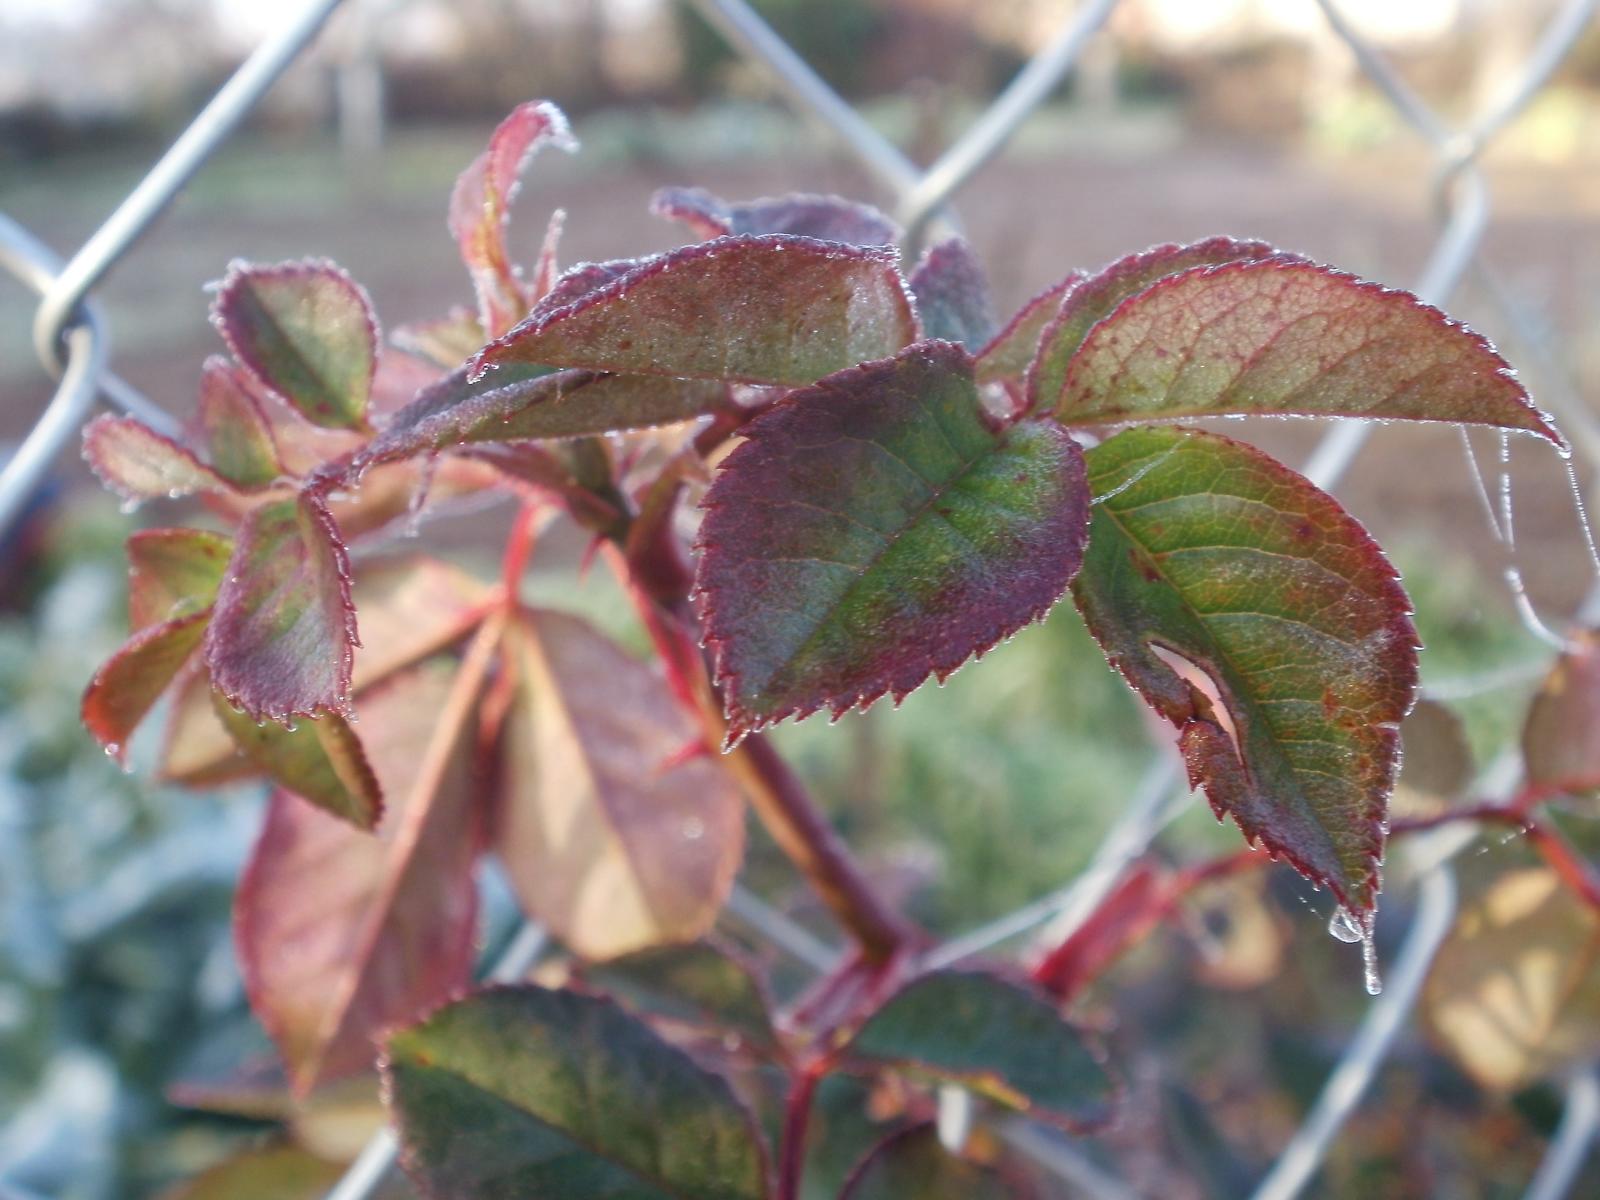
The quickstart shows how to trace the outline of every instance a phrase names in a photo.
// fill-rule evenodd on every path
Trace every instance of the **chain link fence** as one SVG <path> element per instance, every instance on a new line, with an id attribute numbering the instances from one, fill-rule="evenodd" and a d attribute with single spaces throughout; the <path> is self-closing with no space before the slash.
<path id="1" fill-rule="evenodd" d="M 0 265 L 38 295 L 32 334 L 40 364 L 58 381 L 53 397 L 0 475 L 0 534 L 10 526 L 98 401 L 172 432 L 178 422 L 111 371 L 108 331 L 93 297 L 97 287 L 321 31 L 341 0 L 312 0 L 251 55 L 93 235 L 66 262 L 0 212 Z M 800 115 L 820 126 L 894 197 L 894 211 L 913 241 L 961 227 L 951 197 L 995 157 L 1024 121 L 1072 70 L 1119 0 L 1082 0 L 1065 15 L 1060 30 L 931 166 L 922 169 L 879 133 L 742 0 L 688 0 Z M 1478 254 L 1494 213 L 1481 162 L 1492 142 L 1534 99 L 1591 24 L 1600 0 L 1567 0 L 1556 7 L 1541 37 L 1504 93 L 1467 122 L 1453 125 L 1422 100 L 1331 0 L 1305 0 L 1318 6 L 1328 25 L 1417 139 L 1431 169 L 1438 231 L 1413 291 L 1442 307 L 1469 274 L 1475 276 L 1509 328 L 1522 334 L 1536 326 Z M 1478 838 L 1476 829 L 1445 828 L 1405 844 L 1389 874 L 1415 883 L 1417 899 L 1401 948 L 1386 970 L 1387 986 L 1371 1005 L 1305 1119 L 1253 1193 L 1254 1200 L 1291 1200 L 1305 1191 L 1409 1019 L 1435 954 L 1455 917 L 1458 896 L 1451 861 Z M 945 943 L 929 954 L 930 965 L 947 965 L 1031 935 L 1057 944 L 1085 922 L 1131 864 L 1191 800 L 1172 756 L 1153 753 L 1150 766 L 1084 871 L 1047 896 Z M 1525 1193 L 1526 1200 L 1556 1200 L 1569 1194 L 1600 1127 L 1600 1078 L 1589 1068 L 1568 1077 L 1561 1121 Z M 1141 1195 L 1065 1139 L 1019 1120 L 1005 1130 L 1013 1144 L 1095 1200 L 1136 1200 Z M 826 971 L 839 953 L 747 891 L 736 889 L 726 915 L 809 969 Z M 1325 490 L 1338 486 L 1374 430 L 1369 422 L 1336 422 L 1301 468 Z M 1600 477 L 1600 425 L 1572 387 L 1558 384 L 1540 396 L 1568 433 L 1583 467 Z M 393 1169 L 397 1145 L 387 1132 L 375 1137 L 327 1199 L 366 1200 Z M 1509 509 L 1497 516 L 1464 430 L 1461 442 L 1497 539 L 1508 549 L 1506 575 L 1527 624 L 1547 640 L 1563 640 L 1532 613 L 1510 554 Z M 489 980 L 522 977 L 545 949 L 543 932 L 530 924 L 483 971 Z M 1509 757 L 1490 765 L 1481 783 L 1485 795 L 1506 795 L 1515 784 L 1519 765 Z M 941 1129 L 959 1134 L 969 1101 L 954 1090 L 941 1097 Z M 1590 623 L 1600 616 L 1599 586 L 1572 619 Z M 1456 685 L 1471 692 L 1505 685 L 1503 672 Z M 1540 364 L 1547 379 L 1566 380 L 1565 368 L 1553 359 Z M 1525 337 L 1534 351 L 1550 355 L 1547 338 Z M 1576 467 L 1566 466 L 1579 507 Z"/>

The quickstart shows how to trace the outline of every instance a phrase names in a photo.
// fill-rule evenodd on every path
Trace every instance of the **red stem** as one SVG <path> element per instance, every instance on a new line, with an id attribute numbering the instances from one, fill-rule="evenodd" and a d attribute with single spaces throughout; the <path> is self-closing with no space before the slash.
<path id="1" fill-rule="evenodd" d="M 519 509 L 507 541 L 502 564 L 502 582 L 505 604 L 510 608 L 516 608 L 520 599 L 520 586 L 537 532 L 540 508 L 536 503 L 526 503 Z"/>
<path id="2" fill-rule="evenodd" d="M 799 1200 L 807 1128 L 815 1092 L 829 1065 L 827 1059 L 816 1059 L 796 1075 L 787 1098 L 780 1143 L 777 1200 Z"/>

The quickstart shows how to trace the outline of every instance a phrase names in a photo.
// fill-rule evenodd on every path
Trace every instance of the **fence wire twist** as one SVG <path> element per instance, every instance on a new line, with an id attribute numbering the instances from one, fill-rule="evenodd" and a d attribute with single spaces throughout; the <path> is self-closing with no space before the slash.
<path id="1" fill-rule="evenodd" d="M 53 398 L 0 474 L 0 534 L 9 527 L 98 400 L 170 433 L 178 422 L 111 371 L 109 334 L 92 292 L 322 30 L 341 0 L 310 0 L 251 55 L 97 231 L 65 262 L 0 212 L 0 265 L 40 296 L 33 327 L 34 347 L 45 370 L 59 380 Z M 930 167 L 921 170 L 832 89 L 742 0 L 687 0 L 802 116 L 820 125 L 893 196 L 893 207 L 913 243 L 960 226 L 951 197 L 992 159 L 1074 66 L 1119 0 L 1082 0 L 1054 37 Z M 1478 253 L 1491 217 L 1491 198 L 1479 163 L 1485 150 L 1536 96 L 1591 23 L 1600 0 L 1567 0 L 1559 6 L 1508 90 L 1464 126 L 1451 125 L 1430 108 L 1346 18 L 1334 0 L 1312 0 L 1368 78 L 1422 142 L 1433 161 L 1438 233 L 1414 291 L 1441 306 L 1471 270 L 1509 328 L 1535 352 L 1549 357 L 1546 340 Z M 1408 846 L 1401 866 L 1417 883 L 1417 903 L 1385 991 L 1372 1005 L 1309 1113 L 1254 1193 L 1255 1200 L 1290 1200 L 1304 1192 L 1402 1030 L 1458 905 L 1451 860 L 1477 838 L 1470 828 L 1443 829 Z M 1036 931 L 1053 944 L 1075 931 L 1188 802 L 1179 767 L 1170 754 L 1157 754 L 1085 869 L 1057 891 L 939 946 L 928 955 L 930 965 L 953 963 Z M 1562 1120 L 1525 1194 L 1526 1200 L 1556 1200 L 1568 1194 L 1600 1129 L 1600 1076 L 1582 1069 L 1568 1079 Z M 1138 1194 L 1076 1146 L 1024 1122 L 1006 1128 L 1014 1145 L 1088 1195 L 1104 1200 L 1137 1200 Z M 736 889 L 726 915 L 813 971 L 828 970 L 839 953 L 747 891 Z M 1559 367 L 1546 362 L 1554 385 L 1543 392 L 1591 470 L 1600 473 L 1600 427 Z M 1338 485 L 1374 429 L 1368 422 L 1337 421 L 1302 468 L 1323 489 Z M 327 1199 L 366 1200 L 393 1168 L 397 1143 L 387 1130 L 374 1138 Z M 528 924 L 484 971 L 487 978 L 504 981 L 525 975 L 545 947 L 543 933 Z M 1502 756 L 1481 781 L 1486 795 L 1506 794 L 1516 783 L 1517 763 Z M 1450 685 L 1463 695 L 1518 682 L 1523 676 L 1502 671 Z M 1600 611 L 1598 586 L 1576 617 L 1592 620 Z M 960 1115 L 960 1098 L 946 1095 L 947 1109 Z M 1476 476 L 1476 460 L 1462 431 L 1469 464 Z M 1490 503 L 1491 526 L 1501 528 Z"/>

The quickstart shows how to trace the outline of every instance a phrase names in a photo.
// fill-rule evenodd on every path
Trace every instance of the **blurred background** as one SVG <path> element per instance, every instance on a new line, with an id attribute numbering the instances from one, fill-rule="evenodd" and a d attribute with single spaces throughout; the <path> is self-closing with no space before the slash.
<path id="1" fill-rule="evenodd" d="M 797 190 L 891 199 L 686 5 L 663 0 L 352 0 L 98 291 L 120 375 L 172 412 L 190 411 L 202 358 L 217 349 L 202 288 L 234 258 L 332 257 L 366 285 L 389 329 L 470 298 L 443 216 L 451 183 L 514 103 L 549 97 L 571 116 L 582 153 L 539 157 L 518 200 L 512 240 L 530 259 L 551 208 L 568 209 L 564 262 L 642 254 L 680 240 L 645 209 L 655 187 L 691 183 L 733 200 Z M 125 516 L 95 488 L 73 451 L 0 553 L 0 1198 L 159 1195 L 289 1112 L 271 1078 L 242 1085 L 230 1070 L 265 1049 L 244 1008 L 226 918 L 233 882 L 257 821 L 257 794 L 195 795 L 151 786 L 148 753 L 123 777 L 76 725 L 78 692 L 124 633 L 121 541 L 133 524 L 181 523 L 177 509 Z M 1263 238 L 1395 286 L 1414 284 L 1435 237 L 1434 157 L 1377 92 L 1312 0 L 1121 0 L 1070 76 L 955 201 L 1005 312 L 1067 273 L 1158 242 L 1225 233 Z M 901 709 L 785 730 L 782 741 L 890 886 L 933 928 L 954 933 L 1060 887 L 1085 865 L 1149 761 L 1150 730 L 1067 609 Z M 1365 1008 L 1357 958 L 1323 932 L 1329 903 L 1285 869 L 1223 889 L 1123 961 L 1081 1005 L 1132 1055 L 1135 1118 L 1097 1150 L 1142 1196 L 1243 1196 L 1294 1129 Z M 0 0 L 0 209 L 66 257 L 85 240 L 287 7 L 244 0 Z M 1600 403 L 1600 27 L 1594 26 L 1483 159 L 1494 211 L 1478 262 L 1447 307 L 1496 341 L 1545 403 L 1593 414 Z M 1381 430 L 1338 490 L 1392 554 L 1419 609 L 1425 680 L 1449 698 L 1477 762 L 1511 742 L 1549 653 L 1516 619 L 1455 434 L 1445 429 Z M 1075 10 L 1068 0 L 760 0 L 753 6 L 853 105 L 920 164 L 932 161 Z M 1502 1096 L 1480 1090 L 1419 1032 L 1408 1036 L 1316 1184 L 1326 1196 L 1516 1196 L 1532 1173 L 1559 1109 L 1546 1084 Z M 1556 5 L 1550 0 L 1344 0 L 1346 16 L 1440 112 L 1463 119 L 1513 86 Z M 1565 477 L 1550 453 L 1516 443 L 1511 461 L 1521 565 L 1534 606 L 1559 623 L 1593 582 Z M 0 447 L 25 435 L 53 389 L 30 349 L 34 295 L 0 274 Z M 576 576 L 577 543 L 541 552 L 536 589 L 643 644 L 606 580 Z M 371 1101 L 336 1097 L 296 1126 L 327 1163 L 349 1156 L 374 1123 Z M 1236 846 L 1197 800 L 1162 842 L 1183 861 Z M 809 902 L 758 840 L 746 881 L 804 921 Z M 1303 461 L 1320 431 L 1284 422 L 1231 427 L 1293 462 Z M 1391 954 L 1411 903 L 1401 887 L 1387 901 L 1379 948 Z M 1492 873 L 1526 852 L 1513 842 L 1488 845 L 1467 869 Z M 249 1102 L 221 1116 L 197 1104 L 231 1087 Z M 1594 1168 L 1572 1194 L 1600 1195 Z"/>

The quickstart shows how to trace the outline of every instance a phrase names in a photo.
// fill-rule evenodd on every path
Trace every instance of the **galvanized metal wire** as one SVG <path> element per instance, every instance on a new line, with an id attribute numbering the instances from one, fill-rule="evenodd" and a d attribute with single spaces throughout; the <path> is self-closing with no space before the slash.
<path id="1" fill-rule="evenodd" d="M 6 531 L 98 399 L 170 433 L 178 421 L 111 372 L 109 333 L 93 299 L 95 289 L 322 30 L 340 0 L 308 0 L 254 52 L 103 224 L 65 262 L 0 213 L 0 266 L 40 296 L 31 333 L 42 368 L 59 381 L 52 399 L 0 474 L 0 534 Z M 1086 44 L 1105 24 L 1119 0 L 1085 0 L 1065 7 L 1060 31 L 931 166 L 923 171 L 827 85 L 744 0 L 688 0 L 800 115 L 826 130 L 890 194 L 911 246 L 960 224 L 951 198 L 1004 148 L 1021 124 L 1078 64 Z M 1362 70 L 1419 140 L 1431 161 L 1439 231 L 1415 289 L 1425 299 L 1442 304 L 1470 270 L 1486 281 L 1491 298 L 1524 336 L 1531 324 L 1477 253 L 1493 217 L 1491 193 L 1479 165 L 1484 151 L 1541 90 L 1591 24 L 1600 0 L 1569 0 L 1559 6 L 1522 68 L 1501 96 L 1463 126 L 1449 123 L 1425 103 L 1332 0 L 1313 0 Z M 1375 1001 L 1308 1116 L 1254 1193 L 1258 1200 L 1291 1200 L 1307 1188 L 1404 1027 L 1456 905 L 1450 860 L 1473 839 L 1470 830 L 1436 835 L 1407 858 L 1419 897 L 1386 992 Z M 1044 927 L 1055 941 L 1076 929 L 1188 801 L 1171 754 L 1158 754 L 1086 869 L 1051 894 L 939 946 L 927 957 L 931 965 L 959 961 Z M 1528 1200 L 1558 1200 L 1569 1193 L 1600 1126 L 1600 1081 L 1586 1068 L 1570 1076 L 1562 1122 L 1527 1191 Z M 737 890 L 727 916 L 814 971 L 827 970 L 839 953 L 750 893 Z M 1007 1131 L 1013 1143 L 1090 1195 L 1135 1200 L 1139 1193 L 1063 1143 L 1023 1124 Z M 1334 487 L 1355 461 L 1374 427 L 1368 422 L 1337 422 L 1304 465 L 1305 473 L 1322 487 Z M 388 1131 L 378 1136 L 329 1195 L 331 1200 L 366 1200 L 392 1169 L 397 1143 Z M 543 933 L 529 925 L 488 972 L 497 980 L 523 976 L 545 946 Z M 1600 476 L 1600 426 L 1573 394 L 1562 406 L 1592 473 Z M 1526 680 L 1529 671 L 1520 667 L 1450 684 L 1461 695 Z M 1501 761 L 1488 785 L 1510 787 L 1514 765 Z M 1578 617 L 1600 611 L 1599 587 Z"/>

